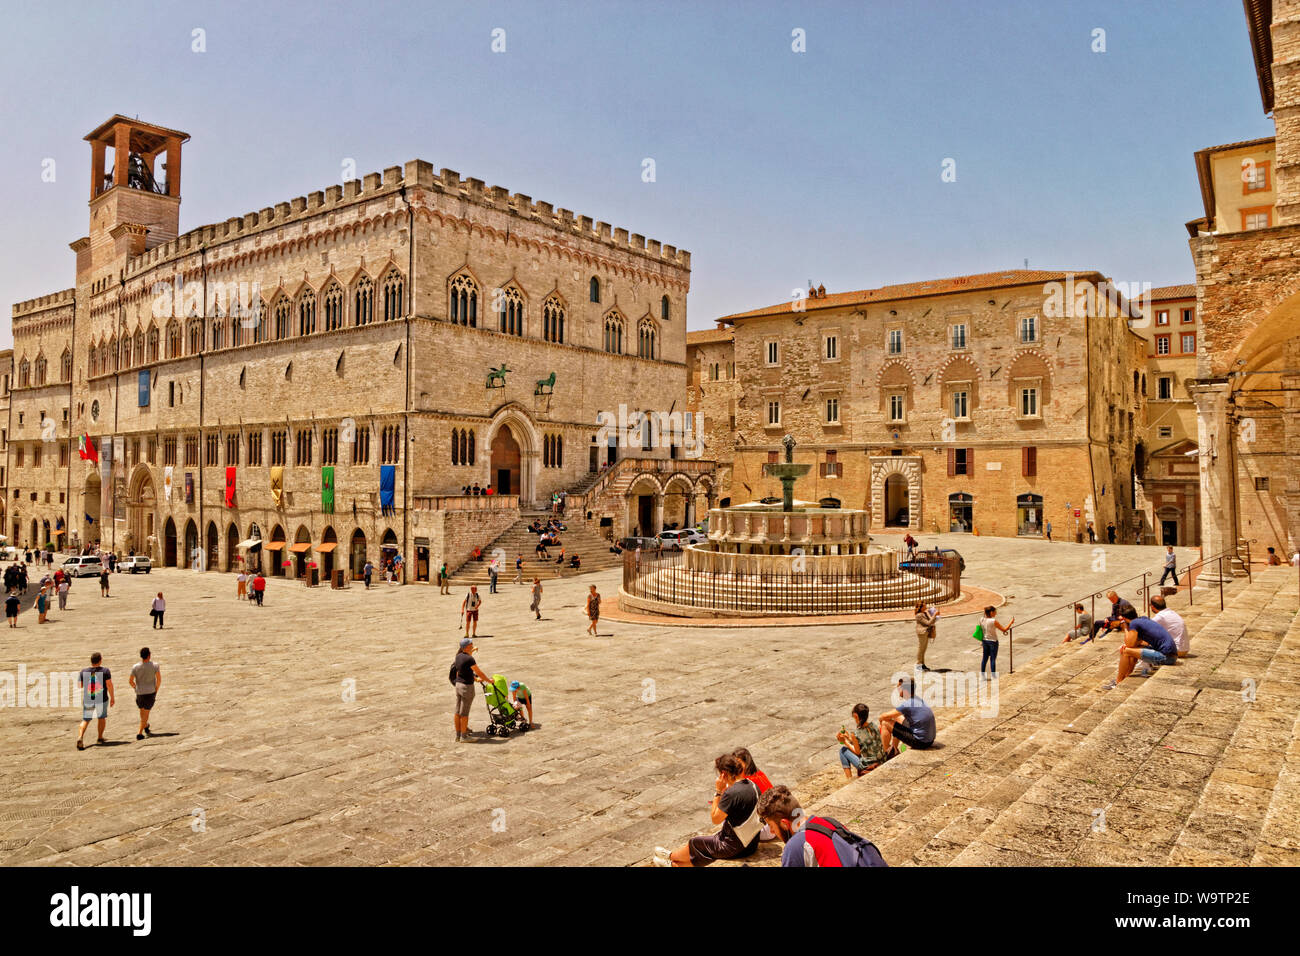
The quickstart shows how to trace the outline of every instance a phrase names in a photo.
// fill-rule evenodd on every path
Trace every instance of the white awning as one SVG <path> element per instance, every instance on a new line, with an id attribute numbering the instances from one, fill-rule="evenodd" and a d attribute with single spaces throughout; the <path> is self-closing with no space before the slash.
<path id="1" fill-rule="evenodd" d="M 259 546 L 262 544 L 262 539 L 258 538 L 251 538 L 246 540 L 245 540 L 238 543 L 237 547 L 244 548 Z"/>

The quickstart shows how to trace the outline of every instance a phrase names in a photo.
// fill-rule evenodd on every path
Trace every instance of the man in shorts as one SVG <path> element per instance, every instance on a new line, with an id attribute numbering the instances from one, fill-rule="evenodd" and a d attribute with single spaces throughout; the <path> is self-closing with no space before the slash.
<path id="1" fill-rule="evenodd" d="M 481 597 L 478 593 L 476 586 L 471 586 L 462 603 L 462 613 L 465 619 L 466 637 L 476 637 Z"/>
<path id="2" fill-rule="evenodd" d="M 1125 619 L 1121 621 L 1119 628 L 1124 637 L 1124 644 L 1120 649 L 1119 664 L 1116 677 L 1101 686 L 1103 690 L 1113 689 L 1128 676 L 1139 661 L 1154 665 L 1172 665 L 1177 663 L 1177 645 L 1169 631 L 1161 624 L 1147 617 L 1138 617 L 1131 621 Z"/>
<path id="3" fill-rule="evenodd" d="M 896 756 L 899 742 L 915 749 L 927 749 L 933 745 L 936 735 L 936 723 L 934 713 L 923 700 L 916 696 L 914 679 L 904 678 L 899 680 L 897 688 L 900 699 L 897 708 L 882 715 L 880 719 L 880 734 L 883 748 L 889 757 Z"/>
<path id="4" fill-rule="evenodd" d="M 115 697 L 111 674 L 108 668 L 102 666 L 102 655 L 98 652 L 94 652 L 90 659 L 91 666 L 82 670 L 79 674 L 78 682 L 83 694 L 83 718 L 80 724 L 77 745 L 77 750 L 84 750 L 83 738 L 91 719 L 97 719 L 97 743 L 105 743 L 104 733 L 108 708 L 115 705 Z"/>
<path id="5" fill-rule="evenodd" d="M 488 683 L 486 675 L 479 669 L 473 656 L 476 649 L 470 637 L 461 639 L 458 652 L 453 662 L 451 676 L 456 695 L 456 707 L 454 721 L 457 742 L 470 737 L 472 733 L 469 728 L 469 714 L 475 695 L 475 683 Z"/>
<path id="6" fill-rule="evenodd" d="M 145 647 L 140 650 L 141 661 L 133 666 L 129 679 L 130 686 L 135 690 L 137 706 L 140 713 L 140 723 L 136 740 L 143 740 L 146 735 L 153 736 L 149 725 L 150 713 L 155 704 L 156 696 L 161 684 L 160 667 L 152 661 L 150 648 Z"/>

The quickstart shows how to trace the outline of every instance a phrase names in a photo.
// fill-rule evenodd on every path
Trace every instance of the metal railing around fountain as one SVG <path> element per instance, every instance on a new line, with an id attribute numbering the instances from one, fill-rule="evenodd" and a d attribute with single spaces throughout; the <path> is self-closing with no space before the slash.
<path id="1" fill-rule="evenodd" d="M 911 609 L 915 603 L 939 604 L 959 598 L 961 591 L 961 571 L 958 559 L 945 556 L 912 564 L 904 573 L 834 572 L 705 572 L 686 569 L 685 552 L 624 552 L 622 591 L 630 597 L 720 612 L 735 611 L 781 614 L 846 614 L 904 608 Z"/>

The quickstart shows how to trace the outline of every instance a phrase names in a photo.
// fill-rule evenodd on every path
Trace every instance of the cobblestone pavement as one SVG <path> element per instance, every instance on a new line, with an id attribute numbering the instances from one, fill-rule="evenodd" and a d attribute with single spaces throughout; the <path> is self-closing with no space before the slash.
<path id="1" fill-rule="evenodd" d="M 702 829 L 715 755 L 744 744 L 776 782 L 798 782 L 834 763 L 834 734 L 860 699 L 878 713 L 887 703 L 891 675 L 912 662 L 916 639 L 910 622 L 813 628 L 709 629 L 606 623 L 596 638 L 586 636 L 581 597 L 592 582 L 613 602 L 617 572 L 546 582 L 541 623 L 528 612 L 527 588 L 503 583 L 500 595 L 485 595 L 478 660 L 485 671 L 522 679 L 535 690 L 538 730 L 522 736 L 454 743 L 447 671 L 455 649 L 461 593 L 441 597 L 434 586 L 389 586 L 336 592 L 272 580 L 263 609 L 236 602 L 234 576 L 159 569 L 149 576 L 115 576 L 109 600 L 89 579 L 75 587 L 69 608 L 41 627 L 29 611 L 0 638 L 0 694 L 7 674 L 79 670 L 98 649 L 113 672 L 117 695 L 106 735 L 116 745 L 74 750 L 79 708 L 0 708 L 0 863 L 35 864 L 625 864 Z M 967 557 L 967 580 L 1007 595 L 1002 620 L 1036 613 L 1160 563 L 1159 547 L 1106 547 L 1104 571 L 1090 546 L 940 535 Z M 165 678 L 151 726 L 163 736 L 135 742 L 137 711 L 126 679 L 142 644 L 150 644 Z M 966 670 L 979 666 L 968 617 L 941 622 L 930 666 Z M 1016 633 L 1016 662 L 1029 660 L 1060 639 L 1066 616 Z M 167 628 L 151 631 L 147 608 L 155 590 L 167 593 Z M 487 718 L 479 701 L 470 724 L 481 733 Z"/>

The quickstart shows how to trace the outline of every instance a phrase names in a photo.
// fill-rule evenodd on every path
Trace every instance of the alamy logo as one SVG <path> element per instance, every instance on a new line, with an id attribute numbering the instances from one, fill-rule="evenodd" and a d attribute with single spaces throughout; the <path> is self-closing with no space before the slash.
<path id="1" fill-rule="evenodd" d="M 79 671 L 45 673 L 39 670 L 28 671 L 25 664 L 19 663 L 16 673 L 0 670 L 0 708 L 14 707 L 19 708 L 70 708 L 85 705 L 84 694 L 78 691 Z"/>
<path id="2" fill-rule="evenodd" d="M 56 893 L 51 898 L 50 924 L 55 927 L 130 927 L 134 936 L 149 936 L 151 929 L 151 893 L 81 893 L 78 886 L 73 885 L 68 893 Z"/>

